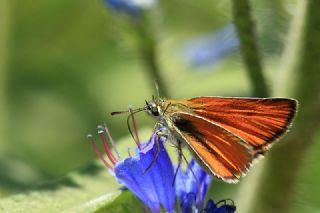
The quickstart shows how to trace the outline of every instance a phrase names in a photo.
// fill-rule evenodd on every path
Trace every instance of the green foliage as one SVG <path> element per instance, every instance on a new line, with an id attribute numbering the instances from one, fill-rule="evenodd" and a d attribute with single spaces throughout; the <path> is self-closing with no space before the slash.
<path id="1" fill-rule="evenodd" d="M 250 3 L 246 0 L 233 0 L 233 19 L 237 30 L 237 34 L 239 38 L 241 46 L 242 55 L 246 66 L 248 75 L 251 82 L 252 88 L 252 92 L 255 97 L 269 97 L 269 92 L 263 71 L 262 62 L 259 51 L 255 25 L 253 24 L 253 20 Z"/>
<path id="2" fill-rule="evenodd" d="M 305 156 L 302 162 L 303 166 L 300 171 L 300 173 L 295 183 L 295 188 L 296 186 L 295 192 L 292 199 L 292 204 L 290 207 L 290 212 L 296 213 L 301 212 L 318 212 L 320 208 L 320 204 L 318 201 L 318 197 L 320 189 L 319 181 L 320 171 L 319 163 L 320 157 L 320 143 L 318 142 L 320 139 L 320 132 L 317 130 L 317 135 L 311 143 L 315 143 L 307 149 L 305 153 Z"/>
<path id="3" fill-rule="evenodd" d="M 28 213 L 47 212 L 95 212 L 101 208 L 101 206 L 105 206 L 117 198 L 122 193 L 117 188 L 118 186 L 115 182 L 114 178 L 106 172 L 104 168 L 100 165 L 90 165 L 92 166 L 85 171 L 79 172 L 73 172 L 60 180 L 35 188 L 24 193 L 5 198 L 0 200 L 0 210 L 3 212 L 24 212 Z"/>
<path id="4" fill-rule="evenodd" d="M 136 212 L 142 212 L 143 206 L 142 208 L 143 205 L 131 192 L 127 191 L 126 192 L 122 192 L 116 199 L 106 205 L 103 206 L 96 211 L 94 212 L 97 213 L 103 213 L 107 212 L 114 213 Z"/>
<path id="5" fill-rule="evenodd" d="M 4 212 L 24 212 L 28 213 L 47 212 L 73 212 L 77 213 L 86 212 L 128 212 L 128 209 L 140 211 L 142 207 L 140 201 L 129 192 L 118 184 L 116 180 L 101 163 L 93 162 L 78 171 L 71 172 L 67 175 L 54 181 L 44 183 L 31 189 L 30 188 L 23 193 L 11 196 L 7 198 L 0 199 L 0 210 Z M 117 145 L 121 156 L 127 156 L 128 147 L 133 147 L 134 143 L 131 137 L 128 136 L 117 142 Z M 141 138 L 147 138 L 150 134 L 151 130 L 147 129 L 141 129 Z M 86 145 L 91 148 L 89 144 Z"/>

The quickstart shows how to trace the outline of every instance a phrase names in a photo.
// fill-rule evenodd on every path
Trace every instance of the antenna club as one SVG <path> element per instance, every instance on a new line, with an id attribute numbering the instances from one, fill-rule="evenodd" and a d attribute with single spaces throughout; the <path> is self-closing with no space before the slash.
<path id="1" fill-rule="evenodd" d="M 111 116 L 115 115 L 128 113 L 128 111 L 115 111 L 117 112 L 113 112 L 109 113 L 111 114 Z"/>

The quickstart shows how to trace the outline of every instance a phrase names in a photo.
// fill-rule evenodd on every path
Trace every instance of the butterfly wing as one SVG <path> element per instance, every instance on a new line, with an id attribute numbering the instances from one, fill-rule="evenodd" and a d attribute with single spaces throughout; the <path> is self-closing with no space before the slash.
<path id="1" fill-rule="evenodd" d="M 243 139 L 257 150 L 262 150 L 262 152 L 268 149 L 273 142 L 287 131 L 291 124 L 297 108 L 297 101 L 292 99 L 278 98 L 267 98 L 263 99 L 259 98 L 234 98 L 212 97 L 198 97 L 187 100 L 185 103 L 195 114 L 205 118 L 211 122 L 216 124 L 222 127 Z"/>
<path id="2" fill-rule="evenodd" d="M 237 182 L 240 177 L 247 172 L 251 164 L 254 154 L 252 148 L 241 139 L 222 127 L 211 122 L 202 117 L 182 112 L 176 112 L 171 115 L 171 121 L 173 124 L 173 129 L 176 134 L 189 145 L 191 151 L 192 151 L 202 164 L 211 174 L 227 182 Z"/>

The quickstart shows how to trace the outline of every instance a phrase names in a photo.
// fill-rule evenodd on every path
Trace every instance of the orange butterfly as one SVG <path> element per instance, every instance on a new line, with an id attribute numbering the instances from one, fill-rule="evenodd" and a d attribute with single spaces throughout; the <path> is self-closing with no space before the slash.
<path id="1" fill-rule="evenodd" d="M 186 145 L 197 160 L 210 174 L 228 183 L 234 183 L 238 181 L 240 177 L 246 174 L 254 160 L 263 155 L 274 144 L 276 140 L 286 132 L 291 125 L 297 109 L 297 101 L 293 99 L 281 98 L 240 98 L 218 97 L 198 97 L 187 100 L 168 100 L 158 98 L 146 103 L 145 107 L 134 111 L 136 112 L 145 110 L 152 116 L 159 119 L 157 126 L 164 128 L 167 136 L 176 143 Z"/>
<path id="2" fill-rule="evenodd" d="M 226 182 L 233 183 L 238 181 L 249 169 L 254 159 L 264 155 L 280 136 L 284 135 L 291 125 L 297 109 L 297 101 L 293 99 L 281 98 L 237 98 L 215 97 L 198 97 L 187 100 L 172 100 L 158 99 L 147 102 L 145 109 L 151 116 L 159 118 L 158 126 L 163 127 L 167 130 L 167 135 L 171 136 L 178 142 L 188 145 L 188 148 L 198 161 L 209 173 Z"/>

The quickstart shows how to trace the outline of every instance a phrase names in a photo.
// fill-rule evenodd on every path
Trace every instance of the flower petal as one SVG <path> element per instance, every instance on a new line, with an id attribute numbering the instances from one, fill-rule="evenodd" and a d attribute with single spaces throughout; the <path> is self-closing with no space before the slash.
<path id="1" fill-rule="evenodd" d="M 177 174 L 175 186 L 176 190 L 176 193 L 178 197 L 180 202 L 180 206 L 183 212 L 189 212 L 194 204 L 194 202 L 189 202 L 192 197 L 194 198 L 195 204 L 198 209 L 202 209 L 206 193 L 209 185 L 211 181 L 211 176 L 206 173 L 198 163 L 194 160 L 192 160 L 185 173 L 180 168 Z M 198 186 L 201 186 L 199 191 Z"/>
<path id="2" fill-rule="evenodd" d="M 172 186 L 172 182 L 174 177 L 174 173 L 172 163 L 163 145 L 163 140 L 159 137 L 160 152 L 153 165 L 144 173 L 145 169 L 152 163 L 158 150 L 156 143 L 156 134 L 154 134 L 145 149 L 152 147 L 149 151 L 142 150 L 137 152 L 136 157 L 130 157 L 117 163 L 115 167 L 115 174 L 119 182 L 123 184 L 133 192 L 138 197 L 154 212 L 160 212 L 160 203 L 167 212 L 173 211 L 174 207 L 174 189 Z"/>

